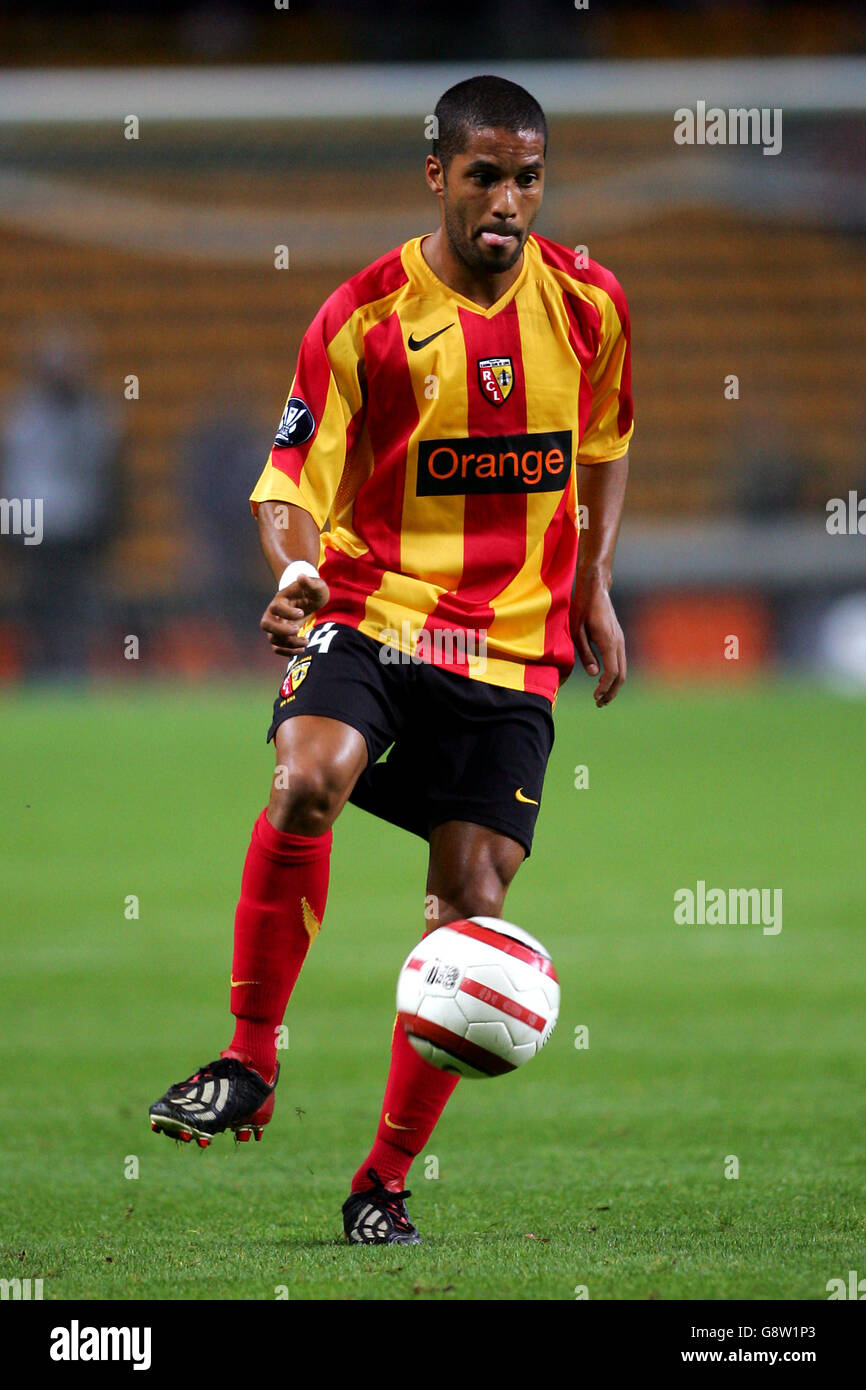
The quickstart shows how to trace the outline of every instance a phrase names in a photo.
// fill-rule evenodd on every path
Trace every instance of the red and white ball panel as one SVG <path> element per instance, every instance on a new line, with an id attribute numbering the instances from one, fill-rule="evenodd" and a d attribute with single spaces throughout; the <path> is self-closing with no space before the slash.
<path id="1" fill-rule="evenodd" d="M 549 1038 L 558 1016 L 560 990 L 550 957 L 543 945 L 522 928 L 498 919 L 479 916 L 435 929 L 414 948 L 400 972 L 397 994 L 397 1011 L 401 1023 L 419 1054 L 438 1068 L 468 1077 L 492 1076 L 516 1069 L 535 1055 Z"/>

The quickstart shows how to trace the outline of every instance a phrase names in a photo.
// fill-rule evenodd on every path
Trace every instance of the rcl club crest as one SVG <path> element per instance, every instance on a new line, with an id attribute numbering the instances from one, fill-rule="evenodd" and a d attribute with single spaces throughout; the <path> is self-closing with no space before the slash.
<path id="1" fill-rule="evenodd" d="M 300 685 L 307 676 L 312 657 L 308 656 L 299 661 L 295 657 L 290 664 L 280 689 L 280 695 L 284 702 L 293 699 Z"/>
<path id="2" fill-rule="evenodd" d="M 513 364 L 511 357 L 492 357 L 478 360 L 478 370 L 479 384 L 483 397 L 493 405 L 500 406 L 511 392 L 514 380 Z"/>

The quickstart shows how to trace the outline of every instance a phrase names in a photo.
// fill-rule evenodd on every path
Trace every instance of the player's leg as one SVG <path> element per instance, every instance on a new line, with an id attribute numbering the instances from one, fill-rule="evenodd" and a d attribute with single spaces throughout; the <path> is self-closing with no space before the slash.
<path id="1" fill-rule="evenodd" d="M 231 1010 L 236 1019 L 235 1033 L 223 1056 L 238 1057 L 270 1082 L 276 1069 L 276 1035 L 309 948 L 319 931 L 326 907 L 333 825 L 367 760 L 366 740 L 358 730 L 335 719 L 304 715 L 284 720 L 275 731 L 276 766 L 268 806 L 255 823 L 243 871 L 240 898 L 236 912 L 231 983 Z"/>
<path id="2" fill-rule="evenodd" d="M 427 893 L 432 908 L 426 931 L 456 920 L 478 915 L 501 916 L 507 890 L 526 855 L 525 847 L 514 839 L 485 826 L 454 820 L 435 825 L 431 830 Z"/>
<path id="3" fill-rule="evenodd" d="M 320 928 L 326 905 L 333 821 L 339 814 L 368 758 L 366 740 L 358 730 L 329 717 L 301 716 L 278 724 L 274 737 L 277 764 L 268 805 L 255 822 L 245 860 L 235 921 L 230 1006 L 236 1020 L 234 1038 L 219 1059 L 173 1087 L 150 1110 L 153 1129 L 206 1146 L 213 1135 L 231 1128 L 239 1139 L 259 1138 L 272 1113 L 277 1076 L 276 1049 L 278 1030 L 307 953 Z"/>
<path id="4" fill-rule="evenodd" d="M 537 694 L 494 687 L 435 667 L 421 668 L 415 722 L 388 757 L 388 765 L 378 764 L 376 778 L 364 773 L 363 806 L 430 840 L 427 892 L 435 911 L 427 930 L 468 915 L 500 916 L 509 884 L 523 859 L 530 853 L 546 767 L 554 737 L 550 702 Z M 368 1210 L 356 1231 L 343 1211 L 349 1239 L 374 1242 L 398 1238 L 389 1233 L 388 1191 L 403 1186 L 412 1158 L 422 1150 L 456 1084 L 456 1078 L 431 1066 L 416 1054 L 401 1028 L 393 1033 L 391 1065 L 374 1146 L 353 1179 L 349 1210 L 354 1219 L 366 1197 Z M 401 1202 L 392 1201 L 390 1210 L 402 1214 Z"/>
<path id="5" fill-rule="evenodd" d="M 391 1046 L 391 1061 L 375 1143 L 352 1180 L 352 1194 L 343 1207 L 345 1229 L 349 1239 L 359 1243 L 417 1243 L 418 1235 L 405 1210 L 405 1183 L 412 1160 L 423 1150 L 459 1078 L 430 1065 L 414 1050 L 403 1029 L 395 1023 Z M 485 826 L 450 820 L 431 829 L 427 895 L 432 911 L 427 923 L 427 931 L 466 917 L 481 915 L 500 917 L 509 885 L 526 854 L 523 844 Z"/>
<path id="6" fill-rule="evenodd" d="M 452 820 L 431 829 L 427 895 L 432 911 L 426 923 L 427 932 L 455 920 L 480 915 L 500 917 L 508 888 L 526 854 L 522 845 L 488 827 Z M 392 1058 L 375 1145 L 353 1179 L 353 1191 L 364 1187 L 367 1168 L 374 1167 L 388 1186 L 403 1186 L 412 1160 L 426 1143 L 459 1078 L 432 1066 L 415 1051 L 401 1027 L 395 1027 L 392 1039 Z"/>
<path id="7" fill-rule="evenodd" d="M 378 644 L 343 625 L 326 621 L 312 629 L 306 651 L 290 661 L 274 706 L 268 738 L 274 740 L 277 764 L 268 805 L 255 822 L 246 858 L 235 925 L 231 1007 L 236 1020 L 235 1036 L 218 1060 L 170 1090 L 150 1109 L 153 1128 L 207 1144 L 210 1136 L 230 1128 L 242 1139 L 260 1135 L 273 1110 L 277 1035 L 290 994 L 325 911 L 333 824 L 363 769 L 390 744 L 401 723 L 393 714 Z"/>

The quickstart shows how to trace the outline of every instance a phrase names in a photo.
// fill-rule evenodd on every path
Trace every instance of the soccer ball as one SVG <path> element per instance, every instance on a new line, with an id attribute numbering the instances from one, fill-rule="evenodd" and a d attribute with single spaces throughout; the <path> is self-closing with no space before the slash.
<path id="1" fill-rule="evenodd" d="M 560 989 L 549 953 L 524 929 L 500 919 L 480 916 L 450 923 L 429 932 L 413 950 L 401 969 L 397 989 L 397 1015 L 414 1048 L 425 1060 L 444 1071 L 475 1078 L 500 1075 L 520 1067 L 540 1050 L 552 1033 L 559 1011 Z"/>

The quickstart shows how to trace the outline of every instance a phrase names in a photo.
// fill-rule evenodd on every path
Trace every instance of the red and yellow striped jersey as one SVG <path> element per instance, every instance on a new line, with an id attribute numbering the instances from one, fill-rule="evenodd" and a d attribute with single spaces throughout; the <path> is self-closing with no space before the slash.
<path id="1" fill-rule="evenodd" d="M 343 284 L 325 302 L 303 339 L 291 391 L 273 449 L 250 500 L 254 511 L 262 500 L 296 503 L 323 528 L 319 571 L 330 587 L 330 600 L 315 619 L 343 622 L 405 654 L 419 654 L 472 678 L 553 698 L 575 663 L 567 616 L 576 566 L 578 521 L 575 466 L 622 457 L 633 434 L 628 310 L 619 282 L 598 264 L 576 265 L 574 252 L 534 234 L 526 241 L 519 277 L 487 310 L 444 285 L 425 262 L 419 237 L 392 251 Z"/>

